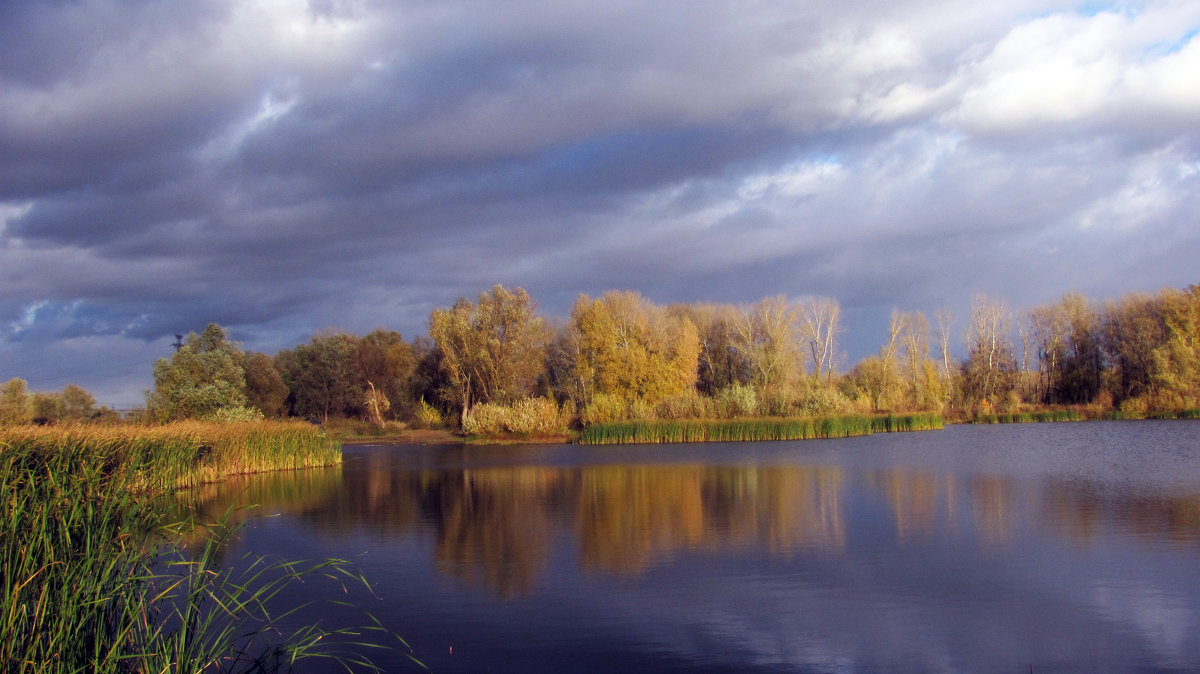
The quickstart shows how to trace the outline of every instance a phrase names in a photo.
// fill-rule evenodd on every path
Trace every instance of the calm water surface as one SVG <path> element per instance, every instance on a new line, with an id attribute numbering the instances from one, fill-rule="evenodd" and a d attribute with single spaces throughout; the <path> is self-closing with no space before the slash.
<path id="1" fill-rule="evenodd" d="M 941 431 L 828 441 L 617 447 L 348 445 L 340 468 L 249 478 L 209 488 L 198 495 L 214 514 L 235 502 L 257 502 L 238 543 L 224 555 L 231 565 L 248 553 L 293 559 L 350 558 L 374 584 L 376 596 L 310 581 L 290 600 L 351 599 L 405 638 L 433 671 L 1057 672 L 1200 672 L 1200 423 L 1147 421 L 951 427 Z M 332 624 L 362 622 L 354 610 L 325 605 L 304 617 Z M 389 671 L 418 671 L 397 655 L 375 657 Z"/>

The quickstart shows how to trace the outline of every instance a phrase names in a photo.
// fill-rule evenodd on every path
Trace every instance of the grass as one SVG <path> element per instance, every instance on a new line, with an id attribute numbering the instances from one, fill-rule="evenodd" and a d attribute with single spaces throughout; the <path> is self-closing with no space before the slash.
<path id="1" fill-rule="evenodd" d="M 710 420 L 636 421 L 592 424 L 583 429 L 577 441 L 582 444 L 641 444 L 695 442 L 738 442 L 835 438 L 867 435 L 877 432 L 892 432 L 942 429 L 942 418 L 936 414 L 911 414 L 870 416 L 858 415 L 800 418 L 752 418 L 736 420 Z"/>
<path id="2" fill-rule="evenodd" d="M 341 450 L 310 427 L 300 424 L 175 424 L 159 427 L 0 427 L 0 635 L 0 672 L 80 672 L 273 671 L 306 656 L 343 657 L 346 662 L 369 667 L 367 660 L 321 650 L 324 643 L 355 643 L 363 632 L 304 627 L 278 639 L 271 625 L 295 610 L 272 614 L 267 606 L 290 582 L 320 575 L 342 581 L 363 582 L 343 560 L 314 563 L 253 561 L 240 573 L 217 565 L 218 552 L 231 528 L 210 524 L 201 527 L 185 519 L 167 521 L 166 491 L 198 485 L 226 474 L 337 463 Z M 217 532 L 194 553 L 172 543 L 196 528 Z"/>

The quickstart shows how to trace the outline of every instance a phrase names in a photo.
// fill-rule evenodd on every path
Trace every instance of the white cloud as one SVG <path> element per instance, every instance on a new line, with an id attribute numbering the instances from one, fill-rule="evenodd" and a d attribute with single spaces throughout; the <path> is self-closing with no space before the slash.
<path id="1" fill-rule="evenodd" d="M 10 203 L 0 202 L 0 236 L 4 235 L 10 223 L 19 219 L 26 215 L 33 206 L 33 201 L 28 201 L 23 203 Z"/>
<path id="2" fill-rule="evenodd" d="M 1200 119 L 1200 87 L 1195 86 L 1194 74 L 1200 66 L 1200 42 L 1195 37 L 1195 29 L 1200 23 L 1200 10 L 1173 5 L 1164 9 L 1152 8 L 1134 15 L 1111 10 L 1091 15 L 1055 14 L 1015 26 L 981 61 L 968 64 L 960 74 L 965 89 L 955 117 L 967 129 L 981 133 L 1011 133 L 1052 124 L 1087 121 L 1111 124 L 1116 118 L 1129 122 L 1164 113 Z M 1181 46 L 1164 54 L 1155 51 L 1156 44 L 1183 42 Z"/>
<path id="3" fill-rule="evenodd" d="M 769 196 L 796 197 L 812 196 L 845 176 L 845 168 L 835 160 L 831 159 L 827 161 L 806 161 L 786 166 L 777 172 L 752 175 L 742 180 L 741 186 L 738 190 L 738 197 L 745 201 L 759 200 Z"/>

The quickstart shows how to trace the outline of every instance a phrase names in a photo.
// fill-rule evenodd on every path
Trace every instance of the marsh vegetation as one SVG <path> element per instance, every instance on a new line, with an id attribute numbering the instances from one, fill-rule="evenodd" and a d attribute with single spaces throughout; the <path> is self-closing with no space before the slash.
<path id="1" fill-rule="evenodd" d="M 223 424 L 189 422 L 154 427 L 89 425 L 0 427 L 0 575 L 0 671 L 15 672 L 272 671 L 304 657 L 345 657 L 349 662 L 363 659 L 338 645 L 362 641 L 362 633 L 378 627 L 328 629 L 315 622 L 279 636 L 272 631 L 274 623 L 303 604 L 281 609 L 271 601 L 291 582 L 323 578 L 334 583 L 366 583 L 346 561 L 254 560 L 236 571 L 216 561 L 231 532 L 227 513 L 217 519 L 198 519 L 172 495 L 234 474 L 335 465 L 341 461 L 340 448 L 309 424 L 290 422 Z M 372 642 L 387 643 L 388 635 L 373 635 Z"/>

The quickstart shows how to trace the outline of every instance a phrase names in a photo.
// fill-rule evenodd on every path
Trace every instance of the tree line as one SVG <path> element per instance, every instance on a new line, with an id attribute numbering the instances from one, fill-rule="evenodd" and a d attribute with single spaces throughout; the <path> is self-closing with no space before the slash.
<path id="1" fill-rule="evenodd" d="M 380 329 L 363 336 L 334 332 L 317 333 L 310 341 L 272 355 L 242 351 L 219 324 L 189 336 L 173 356 L 154 363 L 154 389 L 147 394 L 146 415 L 152 419 L 297 417 L 319 422 L 342 418 L 478 428 L 482 422 L 537 427 L 633 419 L 719 418 L 931 411 L 957 416 L 1016 411 L 1033 406 L 1084 406 L 1140 412 L 1200 408 L 1200 285 L 1095 302 L 1075 293 L 1018 315 L 996 298 L 975 297 L 963 331 L 956 333 L 951 314 L 892 311 L 887 335 L 878 351 L 842 372 L 840 306 L 835 299 L 770 297 L 745 305 L 697 303 L 660 306 L 633 291 L 610 291 L 598 297 L 580 295 L 564 322 L 544 318 L 525 289 L 496 286 L 471 299 L 431 312 L 428 335 L 407 340 L 395 331 Z M 0 422 L 13 423 L 90 418 L 98 413 L 86 392 L 73 386 L 59 394 L 30 394 L 21 380 L 11 380 L 0 392 Z M 963 360 L 951 355 L 961 343 L 967 348 Z"/>

